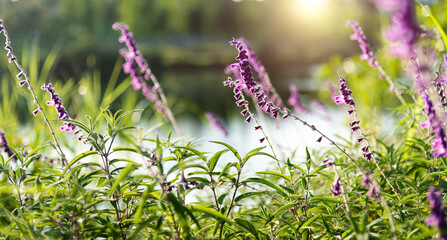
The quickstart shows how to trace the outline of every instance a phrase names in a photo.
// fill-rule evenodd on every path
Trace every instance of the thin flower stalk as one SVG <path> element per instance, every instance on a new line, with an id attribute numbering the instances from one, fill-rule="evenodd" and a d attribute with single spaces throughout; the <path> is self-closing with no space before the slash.
<path id="1" fill-rule="evenodd" d="M 358 22 L 352 21 L 348 21 L 346 25 L 352 27 L 355 33 L 350 36 L 351 40 L 357 40 L 359 44 L 360 49 L 362 50 L 362 55 L 361 53 L 360 59 L 368 61 L 369 65 L 373 68 L 377 68 L 380 73 L 380 75 L 386 79 L 390 86 L 390 91 L 393 91 L 401 103 L 403 105 L 407 104 L 406 103 L 401 94 L 391 79 L 391 78 L 385 71 L 381 65 L 377 60 L 374 55 L 374 54 L 369 45 L 369 42 L 361 27 Z"/>
<path id="2" fill-rule="evenodd" d="M 34 91 L 32 86 L 28 75 L 25 70 L 20 64 L 17 59 L 13 51 L 9 37 L 8 33 L 5 28 L 1 19 L 0 20 L 0 33 L 3 33 L 5 40 L 5 49 L 7 50 L 7 54 L 9 63 L 14 63 L 19 71 L 17 77 L 19 81 L 19 85 L 21 86 L 27 85 L 28 90 L 31 92 L 33 99 L 34 103 L 37 105 L 37 109 L 32 112 L 36 116 L 40 112 L 42 115 L 52 137 L 56 148 L 55 148 L 62 160 L 63 164 L 67 166 L 71 172 L 71 167 L 69 166 L 65 155 L 58 141 L 51 125 Z"/>
<path id="3" fill-rule="evenodd" d="M 170 122 L 178 134 L 182 135 L 182 132 L 170 108 L 166 97 L 156 77 L 151 70 L 147 62 L 144 58 L 139 50 L 138 46 L 133 38 L 133 33 L 129 31 L 128 26 L 123 23 L 117 22 L 111 27 L 115 30 L 121 30 L 121 35 L 119 38 L 119 42 L 123 42 L 127 45 L 127 50 L 121 49 L 120 54 L 125 58 L 125 62 L 123 65 L 124 72 L 130 75 L 132 79 L 131 83 L 135 90 L 142 89 L 143 95 L 150 101 L 155 103 L 155 108 L 160 112 L 164 114 L 166 119 Z M 152 80 L 153 87 L 151 88 L 145 83 Z"/>
<path id="4" fill-rule="evenodd" d="M 340 91 L 341 95 L 335 97 L 335 102 L 338 104 L 343 104 L 347 105 L 351 107 L 347 112 L 349 115 L 353 115 L 354 121 L 350 122 L 349 125 L 352 132 L 358 135 L 357 141 L 359 144 L 364 143 L 361 149 L 363 157 L 368 161 L 372 161 L 376 166 L 378 170 L 385 179 L 392 190 L 396 195 L 399 200 L 401 200 L 400 196 L 383 171 L 377 161 L 372 151 L 371 146 L 368 140 L 365 136 L 360 126 L 360 120 L 358 119 L 357 112 L 355 107 L 355 103 L 351 95 L 352 91 L 348 89 L 346 84 L 346 80 L 340 77 L 339 79 L 340 87 Z"/>

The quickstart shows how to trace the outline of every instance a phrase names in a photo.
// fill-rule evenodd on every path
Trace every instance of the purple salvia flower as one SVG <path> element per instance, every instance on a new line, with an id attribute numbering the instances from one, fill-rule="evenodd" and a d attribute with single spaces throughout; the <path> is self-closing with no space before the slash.
<path id="1" fill-rule="evenodd" d="M 222 132 L 224 136 L 228 136 L 228 133 L 226 129 L 218 118 L 213 114 L 209 112 L 207 112 L 206 111 L 205 116 L 210 122 L 211 126 L 212 126 Z"/>
<path id="2" fill-rule="evenodd" d="M 447 233 L 443 232 L 447 230 L 447 226 L 445 210 L 445 206 L 443 202 L 442 201 L 442 191 L 437 191 L 436 192 L 434 187 L 430 187 L 427 197 L 427 198 L 430 202 L 430 209 L 431 215 L 425 220 L 426 224 L 431 225 L 441 230 L 441 234 L 440 235 L 441 239 L 446 240 L 447 238 Z"/>
<path id="3" fill-rule="evenodd" d="M 288 104 L 293 107 L 296 112 L 299 113 L 307 113 L 310 111 L 300 103 L 300 95 L 296 86 L 292 84 L 289 87 L 290 92 L 290 96 L 287 101 L 287 105 Z"/>
<path id="4" fill-rule="evenodd" d="M 232 85 L 230 84 L 228 79 L 224 84 L 229 86 L 231 85 L 235 86 L 233 90 L 235 99 L 238 100 L 241 98 L 241 90 L 243 89 L 246 93 L 254 96 L 258 101 L 258 106 L 265 112 L 269 114 L 272 118 L 277 118 L 279 111 L 278 107 L 271 101 L 269 99 L 268 95 L 264 91 L 254 80 L 251 69 L 250 65 L 249 58 L 247 51 L 242 43 L 238 40 L 233 39 L 230 44 L 235 46 L 238 51 L 238 55 L 236 59 L 239 63 L 232 64 L 231 67 L 237 67 L 241 75 L 241 79 L 234 80 Z M 245 120 L 248 122 L 252 119 L 250 117 Z"/>
<path id="5" fill-rule="evenodd" d="M 432 148 L 436 151 L 432 154 L 436 157 L 447 157 L 447 136 L 443 127 L 437 116 L 432 102 L 429 97 L 427 93 L 422 92 L 422 98 L 425 103 L 425 111 L 428 118 L 425 122 L 420 125 L 424 128 L 427 127 L 433 130 L 436 135 L 434 141 L 433 139 Z"/>
<path id="6" fill-rule="evenodd" d="M 414 45 L 417 41 L 421 30 L 418 25 L 414 9 L 414 2 L 411 0 L 372 0 L 378 8 L 387 11 L 391 11 L 390 23 L 390 27 L 386 31 L 386 36 L 393 44 L 391 51 L 392 54 L 398 57 L 403 58 L 411 58 L 414 54 Z"/>
<path id="7" fill-rule="evenodd" d="M 247 40 L 243 38 L 236 39 L 238 40 L 242 47 L 243 46 L 246 51 L 248 58 L 248 60 L 253 67 L 256 72 L 257 72 L 258 76 L 261 81 L 261 85 L 260 86 L 263 91 L 269 100 L 279 107 L 282 106 L 282 101 L 278 94 L 274 90 L 267 72 L 259 59 L 256 54 L 252 49 L 250 45 Z"/>
<path id="8" fill-rule="evenodd" d="M 45 83 L 41 88 L 41 89 L 46 91 L 51 94 L 51 101 L 48 101 L 47 104 L 48 106 L 52 106 L 54 105 L 56 110 L 58 114 L 58 119 L 69 119 L 69 117 L 68 113 L 63 105 L 61 100 L 59 96 L 55 91 L 50 82 L 46 85 Z M 64 122 L 62 127 L 60 129 L 64 131 L 69 132 L 73 131 L 76 127 L 76 126 L 68 122 Z"/>
<path id="9" fill-rule="evenodd" d="M 361 182 L 362 185 L 366 187 L 369 187 L 368 196 L 370 198 L 380 197 L 380 192 L 377 187 L 373 181 L 373 179 L 370 173 L 366 173 L 363 178 Z"/>
<path id="10" fill-rule="evenodd" d="M 361 184 L 366 187 L 369 186 L 369 185 L 372 181 L 372 178 L 370 173 L 366 173 L 362 179 Z"/>
<path id="11" fill-rule="evenodd" d="M 362 54 L 359 59 L 366 60 L 367 60 L 370 66 L 374 68 L 378 68 L 378 63 L 374 56 L 372 51 L 371 50 L 367 39 L 363 31 L 358 22 L 352 21 L 348 21 L 346 25 L 352 27 L 355 33 L 350 36 L 351 40 L 357 40 L 359 44 L 360 49 L 362 50 Z"/>
<path id="12" fill-rule="evenodd" d="M 18 160 L 11 148 L 9 147 L 3 131 L 0 131 L 0 150 L 1 148 L 3 153 L 4 152 L 11 158 L 13 162 L 16 162 Z M 0 25 L 1 27 L 1 22 Z"/>
<path id="13" fill-rule="evenodd" d="M 334 181 L 331 186 L 332 193 L 333 197 L 339 196 L 341 193 L 341 187 L 340 178 L 337 176 L 334 180 Z"/>
<path id="14" fill-rule="evenodd" d="M 131 83 L 135 90 L 142 89 L 143 94 L 147 100 L 151 101 L 158 112 L 163 113 L 166 120 L 172 123 L 178 132 L 182 132 L 178 128 L 169 106 L 160 99 L 164 98 L 164 94 L 159 86 L 159 84 L 154 75 L 153 76 L 148 64 L 140 52 L 131 32 L 129 31 L 128 26 L 119 22 L 115 22 L 112 27 L 115 30 L 121 30 L 121 35 L 118 40 L 118 41 L 126 44 L 128 50 L 120 50 L 120 54 L 124 57 L 125 61 L 123 65 L 123 71 L 131 76 L 132 80 Z M 148 87 L 142 79 L 148 81 L 152 80 L 153 85 L 152 89 Z"/>
<path id="15" fill-rule="evenodd" d="M 336 96 L 335 99 L 334 98 L 336 104 L 344 104 L 352 106 L 355 106 L 355 104 L 351 96 L 352 92 L 351 90 L 347 88 L 346 84 L 346 80 L 340 77 L 339 78 L 339 84 L 340 82 L 339 90 L 341 95 Z"/>

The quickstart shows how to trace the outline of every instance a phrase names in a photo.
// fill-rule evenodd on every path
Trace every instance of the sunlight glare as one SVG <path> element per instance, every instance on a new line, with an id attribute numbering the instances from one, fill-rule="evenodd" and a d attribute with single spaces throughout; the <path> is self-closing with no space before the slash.
<path id="1" fill-rule="evenodd" d="M 309 11 L 314 11 L 318 9 L 323 4 L 329 0 L 298 0 L 299 4 L 302 9 L 302 10 Z"/>

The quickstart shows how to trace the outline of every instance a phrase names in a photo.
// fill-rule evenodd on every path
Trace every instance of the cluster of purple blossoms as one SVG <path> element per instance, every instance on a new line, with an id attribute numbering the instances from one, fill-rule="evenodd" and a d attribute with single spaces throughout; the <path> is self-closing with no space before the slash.
<path id="1" fill-rule="evenodd" d="M 55 91 L 50 82 L 49 84 L 44 84 L 41 88 L 41 89 L 50 93 L 51 97 L 51 101 L 47 101 L 46 104 L 49 106 L 55 106 L 55 108 L 58 114 L 58 119 L 69 119 L 69 117 L 68 113 L 63 105 L 61 100 L 59 96 Z M 64 122 L 62 127 L 59 128 L 63 131 L 70 132 L 74 130 L 75 130 L 76 126 L 68 122 Z M 39 111 L 38 109 L 33 112 L 35 116 L 36 115 L 37 115 Z"/>
<path id="2" fill-rule="evenodd" d="M 411 58 L 414 54 L 414 45 L 417 41 L 421 30 L 418 25 L 416 18 L 414 7 L 414 4 L 412 0 L 372 0 L 380 10 L 391 11 L 390 26 L 386 31 L 386 36 L 390 41 L 394 43 L 391 53 L 398 57 L 405 58 Z"/>
<path id="3" fill-rule="evenodd" d="M 334 100 L 337 105 L 342 104 L 347 105 L 352 107 L 346 112 L 350 115 L 354 113 L 355 113 L 355 104 L 353 99 L 351 95 L 352 94 L 352 90 L 348 89 L 346 84 L 346 80 L 340 77 L 339 76 L 339 81 L 340 85 L 339 90 L 341 94 L 341 95 L 336 96 Z M 372 159 L 372 153 L 370 149 L 369 145 L 367 145 L 361 148 L 363 155 L 363 157 L 369 161 Z M 349 125 L 353 133 L 354 133 L 360 130 L 360 126 L 359 125 L 360 121 L 356 119 L 355 120 L 349 123 Z M 357 139 L 357 142 L 360 143 L 366 139 L 362 136 Z"/>
<path id="4" fill-rule="evenodd" d="M 121 30 L 121 35 L 118 40 L 118 41 L 127 45 L 127 49 L 121 49 L 120 54 L 124 57 L 125 61 L 123 65 L 123 69 L 124 73 L 129 74 L 132 79 L 131 84 L 135 90 L 141 90 L 146 99 L 154 103 L 155 103 L 155 107 L 159 112 L 163 113 L 165 110 L 161 101 L 157 93 L 160 87 L 154 81 L 154 85 L 151 89 L 143 80 L 150 81 L 152 77 L 152 73 L 150 69 L 148 64 L 141 54 L 135 41 L 133 38 L 133 34 L 129 30 L 127 25 L 119 22 L 112 25 L 113 30 Z"/>
<path id="5" fill-rule="evenodd" d="M 374 68 L 378 68 L 378 62 L 375 58 L 373 53 L 369 45 L 368 40 L 358 22 L 352 21 L 348 21 L 346 25 L 352 27 L 355 33 L 350 36 L 351 40 L 357 40 L 359 44 L 360 49 L 362 50 L 362 54 L 359 59 L 366 60 L 367 60 L 370 66 Z"/>
<path id="6" fill-rule="evenodd" d="M 445 206 L 443 202 L 442 201 L 442 191 L 436 192 L 434 187 L 430 187 L 427 197 L 430 202 L 430 209 L 431 215 L 425 220 L 426 224 L 435 226 L 435 227 L 440 229 L 441 230 L 441 234 L 440 235 L 441 239 L 446 240 L 447 238 L 447 233 L 444 231 L 447 231 L 447 226 L 445 210 L 444 211 Z"/>
<path id="7" fill-rule="evenodd" d="M 2 150 L 2 152 L 5 152 L 14 162 L 17 161 L 17 157 L 16 157 L 14 152 L 12 150 L 8 145 L 7 141 L 5 137 L 4 132 L 0 131 L 0 147 Z"/>
<path id="8" fill-rule="evenodd" d="M 268 100 L 274 103 L 275 106 L 281 107 L 282 105 L 282 101 L 278 94 L 272 90 L 274 90 L 264 66 L 263 66 L 261 62 L 254 51 L 250 46 L 247 40 L 243 38 L 238 38 L 240 39 L 237 39 L 246 51 L 247 57 L 248 55 L 248 60 L 253 67 L 256 72 L 257 72 L 258 76 L 261 81 L 261 88 L 267 97 Z"/>
<path id="9" fill-rule="evenodd" d="M 241 90 L 245 90 L 256 98 L 258 102 L 257 103 L 259 107 L 273 118 L 277 118 L 280 110 L 274 103 L 268 100 L 269 98 L 262 89 L 254 80 L 248 58 L 247 51 L 241 43 L 237 40 L 233 39 L 230 43 L 231 45 L 235 45 L 239 53 L 236 59 L 238 62 L 231 65 L 231 68 L 237 68 L 241 75 L 241 79 L 237 79 L 234 81 L 229 77 L 227 81 L 223 82 L 225 86 L 233 87 L 234 96 L 237 101 L 235 102 L 239 107 L 248 105 L 248 101 L 241 99 Z M 248 115 L 248 111 L 249 110 L 245 109 L 240 113 L 244 116 Z M 247 123 L 251 122 L 251 115 L 249 115 L 246 120 Z"/>
<path id="10" fill-rule="evenodd" d="M 436 135 L 433 141 L 432 145 L 432 149 L 437 150 L 433 154 L 433 156 L 438 157 L 447 157 L 447 136 L 443 127 L 441 123 L 436 114 L 434 106 L 427 93 L 422 92 L 422 98 L 425 102 L 425 106 L 426 116 L 428 117 L 427 121 L 423 122 L 420 127 L 426 128 L 427 127 L 434 131 Z"/>
<path id="11" fill-rule="evenodd" d="M 299 113 L 309 113 L 309 109 L 308 109 L 301 104 L 300 99 L 300 95 L 296 86 L 292 84 L 289 87 L 290 92 L 290 96 L 287 101 L 287 104 L 293 107 L 296 112 Z"/>
<path id="12" fill-rule="evenodd" d="M 220 131 L 227 137 L 228 135 L 228 133 L 226 129 L 218 118 L 213 114 L 209 112 L 207 112 L 206 111 L 205 116 L 210 122 L 211 126 L 212 126 Z"/>
<path id="13" fill-rule="evenodd" d="M 336 176 L 333 183 L 331 184 L 331 188 L 333 197 L 339 196 L 341 193 L 341 185 L 340 178 L 337 176 Z"/>

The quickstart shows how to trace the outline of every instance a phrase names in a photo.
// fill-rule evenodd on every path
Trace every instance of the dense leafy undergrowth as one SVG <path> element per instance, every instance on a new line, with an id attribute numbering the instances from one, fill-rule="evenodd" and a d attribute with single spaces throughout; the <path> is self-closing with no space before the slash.
<path id="1" fill-rule="evenodd" d="M 122 33 L 118 40 L 126 45 L 106 87 L 101 90 L 100 73 L 93 71 L 76 82 L 71 79 L 64 83 L 48 81 L 47 77 L 57 53 L 51 52 L 41 69 L 33 51 L 23 51 L 22 62 L 14 53 L 5 25 L 0 19 L 0 31 L 6 39 L 5 48 L 7 55 L 2 61 L 17 79 L 18 85 L 6 74 L 2 75 L 0 118 L 1 126 L 0 146 L 3 152 L 0 156 L 0 232 L 3 239 L 427 239 L 435 238 L 447 239 L 447 226 L 443 202 L 447 172 L 446 97 L 445 93 L 447 56 L 442 55 L 447 39 L 440 23 L 429 12 L 428 7 L 412 1 L 375 1 L 376 5 L 391 20 L 385 34 L 387 44 L 376 51 L 376 57 L 357 22 L 347 22 L 354 32 L 350 39 L 358 41 L 362 52 L 360 58 L 321 67 L 320 75 L 329 75 L 339 90 L 331 97 L 347 112 L 345 117 L 352 134 L 350 139 L 329 136 L 318 128 L 318 123 L 305 122 L 300 116 L 309 110 L 299 102 L 297 88 L 291 87 L 292 95 L 286 102 L 276 92 L 264 68 L 245 39 L 234 39 L 230 42 L 237 50 L 236 62 L 225 70 L 233 76 L 223 83 L 232 89 L 236 103 L 248 126 L 261 135 L 260 147 L 243 154 L 227 142 L 210 141 L 221 149 L 212 153 L 197 150 L 200 143 L 184 135 L 167 96 L 143 57 L 125 24 L 117 23 L 112 27 Z M 319 134 L 318 142 L 329 142 L 331 147 L 304 151 L 302 159 L 281 149 L 266 135 L 268 126 L 261 121 L 263 114 L 277 120 L 279 129 L 282 121 L 298 121 L 306 128 Z M 271 159 L 276 170 L 267 170 L 248 176 L 243 173 L 249 162 L 260 158 Z M 385 134 L 379 132 L 377 123 L 384 112 L 393 116 L 393 125 L 384 124 Z M 203 115 L 226 135 L 224 127 L 212 113 Z M 340 77 L 330 70 L 339 63 L 349 67 Z M 165 134 L 157 135 L 158 122 L 173 128 Z M 119 84 L 121 66 L 129 78 Z M 368 88 L 363 95 L 358 92 L 365 83 Z M 137 92 L 144 96 L 144 101 L 138 101 Z M 386 108 L 373 111 L 371 105 Z M 152 121 L 138 121 L 142 115 Z M 393 104 L 387 105 L 389 101 L 378 101 L 392 98 Z M 367 100 L 377 102 L 363 105 Z M 352 71 L 352 64 L 360 70 Z M 356 105 L 357 96 L 362 104 Z M 118 106 L 124 110 L 114 111 Z"/>

